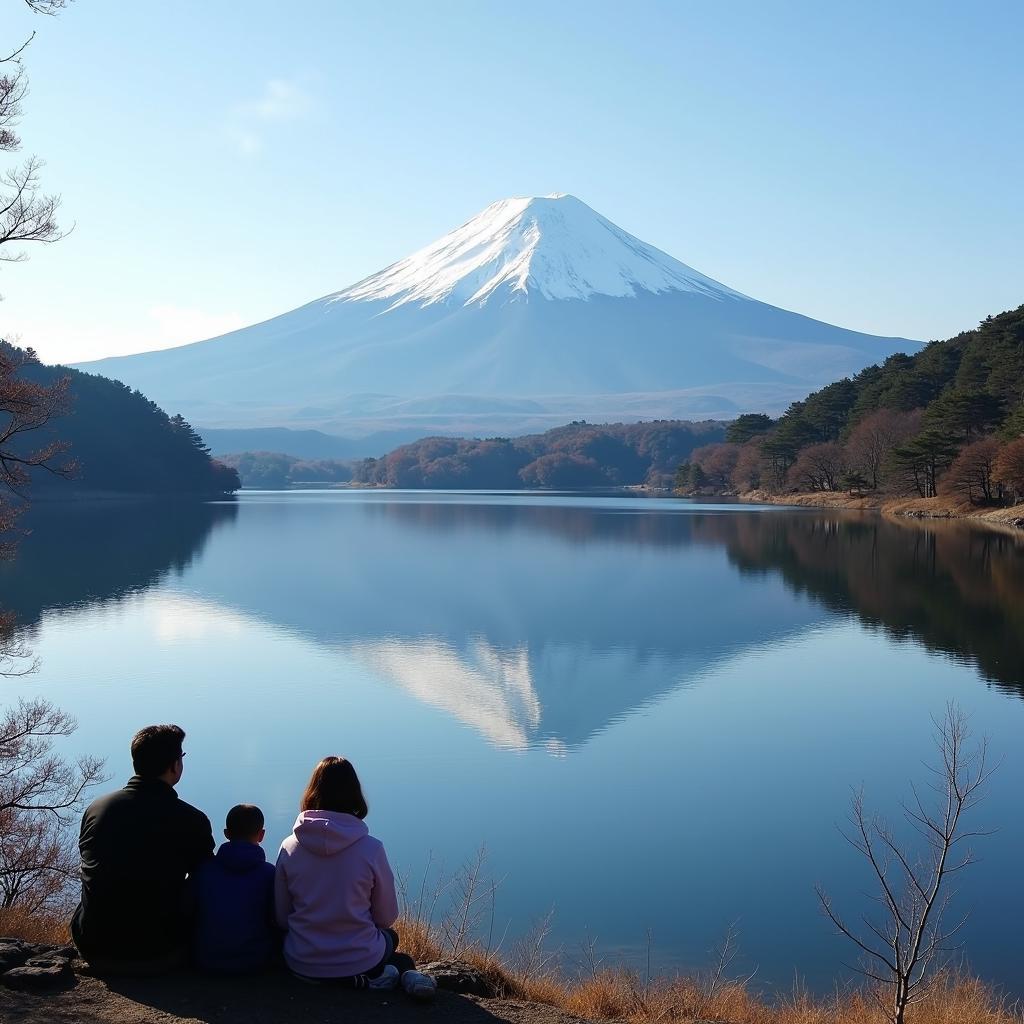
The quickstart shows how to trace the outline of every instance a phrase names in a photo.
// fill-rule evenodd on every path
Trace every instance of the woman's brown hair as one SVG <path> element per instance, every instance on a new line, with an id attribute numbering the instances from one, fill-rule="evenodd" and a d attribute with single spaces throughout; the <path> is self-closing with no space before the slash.
<path id="1" fill-rule="evenodd" d="M 315 810 L 331 811 L 351 814 L 362 820 L 368 815 L 368 807 L 363 795 L 359 779 L 351 762 L 342 757 L 328 756 L 321 760 L 314 770 L 303 795 L 300 806 L 300 811 Z"/>

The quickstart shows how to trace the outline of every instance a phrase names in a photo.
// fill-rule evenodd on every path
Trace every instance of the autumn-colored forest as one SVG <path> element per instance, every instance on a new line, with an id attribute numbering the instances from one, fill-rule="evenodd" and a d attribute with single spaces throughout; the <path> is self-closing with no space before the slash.
<path id="1" fill-rule="evenodd" d="M 700 446 L 678 469 L 675 488 L 683 494 L 743 493 L 761 489 L 770 493 L 819 492 L 949 498 L 983 507 L 1024 502 L 1024 306 L 984 320 L 977 329 L 931 344 L 915 355 L 898 354 L 849 378 L 842 379 L 793 404 L 777 421 L 759 413 L 741 416 L 729 425 L 723 442 Z"/>

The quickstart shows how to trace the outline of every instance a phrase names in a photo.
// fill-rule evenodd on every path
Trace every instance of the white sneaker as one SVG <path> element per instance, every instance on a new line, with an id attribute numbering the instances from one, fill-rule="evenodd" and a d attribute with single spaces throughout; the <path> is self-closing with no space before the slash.
<path id="1" fill-rule="evenodd" d="M 431 977 L 416 970 L 407 970 L 401 976 L 401 986 L 407 994 L 420 1001 L 429 1001 L 435 999 L 437 988 L 436 980 Z"/>
<path id="2" fill-rule="evenodd" d="M 376 978 L 368 979 L 366 988 L 373 990 L 392 990 L 398 987 L 400 977 L 400 973 L 397 967 L 392 964 L 387 964 Z"/>

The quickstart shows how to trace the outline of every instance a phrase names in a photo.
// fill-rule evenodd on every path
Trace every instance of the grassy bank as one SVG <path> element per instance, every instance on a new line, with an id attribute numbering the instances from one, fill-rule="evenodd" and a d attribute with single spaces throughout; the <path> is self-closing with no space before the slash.
<path id="1" fill-rule="evenodd" d="M 27 942 L 59 945 L 69 943 L 71 939 L 68 922 L 70 914 L 33 914 L 17 907 L 12 908 L 0 908 L 0 936 L 21 939 Z"/>
<path id="2" fill-rule="evenodd" d="M 999 527 L 1024 528 L 1024 505 L 990 508 L 980 507 L 956 498 L 940 496 L 931 498 L 905 497 L 890 497 L 874 495 L 853 495 L 843 492 L 813 492 L 777 494 L 756 490 L 738 495 L 742 501 L 791 506 L 876 511 L 889 516 L 925 519 L 958 519 L 976 521 Z"/>
<path id="3" fill-rule="evenodd" d="M 541 1003 L 592 1021 L 624 1021 L 633 1024 L 716 1022 L 723 1024 L 880 1024 L 885 1018 L 871 992 L 855 988 L 839 989 L 825 997 L 814 996 L 796 986 L 791 993 L 768 1000 L 746 982 L 730 979 L 723 962 L 703 973 L 685 976 L 664 975 L 646 978 L 637 971 L 591 963 L 573 973 L 566 973 L 542 947 L 542 934 L 518 944 L 507 957 L 450 931 L 410 917 L 398 922 L 403 947 L 420 963 L 456 957 L 480 970 L 488 979 L 500 999 Z M 1010 1004 L 982 980 L 950 972 L 938 978 L 928 995 L 908 1012 L 908 1024 L 1024 1024 L 1024 1012 L 1019 1004 Z M 63 943 L 69 940 L 66 919 L 0 910 L 0 934 L 37 942 Z"/>
<path id="4" fill-rule="evenodd" d="M 717 967 L 698 975 L 642 977 L 637 971 L 592 965 L 572 976 L 540 956 L 522 961 L 520 953 L 504 958 L 476 944 L 459 951 L 459 957 L 485 974 L 501 998 L 540 1002 L 593 1021 L 626 1021 L 632 1024 L 656 1024 L 663 1021 L 690 1022 L 705 1021 L 726 1024 L 878 1024 L 886 1018 L 872 992 L 852 987 L 819 998 L 796 986 L 792 992 L 769 1000 L 755 992 L 747 982 L 733 980 Z M 908 1024 L 1023 1024 L 1022 1006 L 1010 1003 L 979 979 L 951 972 L 938 977 L 925 998 L 908 1011 Z M 398 926 L 406 949 L 421 963 L 452 956 L 452 952 L 435 932 L 416 920 L 403 920 Z"/>

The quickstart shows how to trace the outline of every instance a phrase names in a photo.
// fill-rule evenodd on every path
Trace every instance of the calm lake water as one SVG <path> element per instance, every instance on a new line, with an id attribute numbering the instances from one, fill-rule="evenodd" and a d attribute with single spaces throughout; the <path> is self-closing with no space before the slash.
<path id="1" fill-rule="evenodd" d="M 796 972 L 818 989 L 841 977 L 850 952 L 819 913 L 813 887 L 820 881 L 855 918 L 870 879 L 835 827 L 845 819 L 852 787 L 864 785 L 869 806 L 891 814 L 931 753 L 931 716 L 957 700 L 1003 762 L 974 821 L 1000 830 L 976 846 L 983 861 L 961 877 L 961 903 L 974 909 L 963 936 L 970 965 L 1022 996 L 1024 719 L 1024 540 L 951 523 L 924 525 L 803 510 L 590 496 L 354 491 L 242 494 L 236 503 L 35 510 L 17 564 L 0 568 L 0 606 L 14 610 L 42 667 L 30 678 L 0 681 L 4 698 L 42 693 L 80 718 L 80 730 L 65 749 L 102 754 L 118 784 L 131 774 L 128 738 L 143 723 L 175 720 L 189 732 L 182 796 L 206 810 L 218 831 L 233 802 L 257 801 L 268 815 L 268 854 L 289 830 L 304 783 L 320 756 L 341 752 L 355 761 L 371 806 L 370 825 L 415 889 L 426 870 L 451 872 L 485 845 L 489 876 L 498 881 L 493 927 L 506 946 L 553 909 L 552 940 L 571 963 L 588 935 L 606 955 L 644 965 L 649 941 L 654 966 L 699 967 L 732 921 L 739 927 L 742 963 L 764 987 L 789 987 Z"/>

